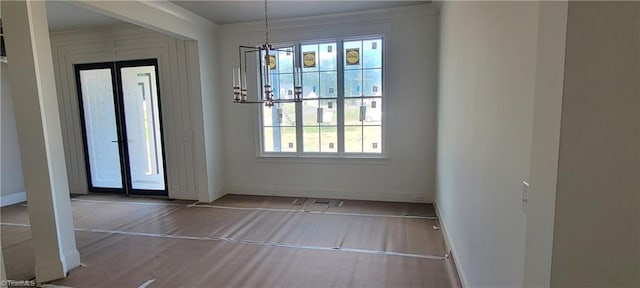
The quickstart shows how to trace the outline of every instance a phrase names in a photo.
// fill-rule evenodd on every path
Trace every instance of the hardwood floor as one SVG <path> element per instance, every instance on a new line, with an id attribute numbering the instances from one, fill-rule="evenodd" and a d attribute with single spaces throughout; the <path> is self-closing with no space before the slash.
<path id="1" fill-rule="evenodd" d="M 441 231 L 433 228 L 438 225 L 433 206 L 426 204 L 232 195 L 228 195 L 211 203 L 201 203 L 99 195 L 88 195 L 72 198 L 72 205 L 76 238 L 83 265 L 73 270 L 68 277 L 52 284 L 76 287 L 138 287 L 145 284 L 149 287 L 461 287 L 451 260 L 447 256 Z M 2 243 L 8 277 L 23 280 L 33 277 L 33 259 L 27 210 L 24 203 L 2 208 Z"/>

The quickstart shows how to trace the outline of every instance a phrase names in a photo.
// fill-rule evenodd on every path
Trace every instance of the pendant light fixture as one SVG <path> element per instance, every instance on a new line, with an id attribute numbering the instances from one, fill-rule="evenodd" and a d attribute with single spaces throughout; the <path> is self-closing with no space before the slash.
<path id="1" fill-rule="evenodd" d="M 271 75 L 271 70 L 275 70 L 277 58 L 271 55 L 272 52 L 278 53 L 284 52 L 288 55 L 295 52 L 295 47 L 275 48 L 269 42 L 269 29 L 267 0 L 264 1 L 265 23 L 265 43 L 256 47 L 239 45 L 239 67 L 233 69 L 233 102 L 241 104 L 263 104 L 268 107 L 272 107 L 276 103 L 282 103 L 301 102 L 302 88 L 301 70 L 295 62 L 296 57 L 293 57 L 294 61 L 293 70 L 293 98 L 285 99 L 279 98 L 274 100 L 274 96 Z M 262 96 L 258 91 L 255 100 L 248 100 L 247 83 L 247 60 L 252 58 L 257 59 L 260 69 L 259 78 L 259 82 L 262 92 Z"/>

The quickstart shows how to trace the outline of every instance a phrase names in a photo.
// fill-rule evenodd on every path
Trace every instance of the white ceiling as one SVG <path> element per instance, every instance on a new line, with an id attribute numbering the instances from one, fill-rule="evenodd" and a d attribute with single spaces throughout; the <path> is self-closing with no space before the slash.
<path id="1" fill-rule="evenodd" d="M 410 5 L 431 2 L 426 0 L 418 1 L 377 1 L 355 0 L 335 1 L 337 0 L 314 1 L 310 0 L 296 1 L 288 0 L 290 1 L 268 1 L 269 19 L 276 19 L 311 16 L 349 12 L 353 12 Z M 226 24 L 262 20 L 264 19 L 264 1 L 257 1 L 238 0 L 234 1 L 170 1 L 194 13 L 204 17 L 218 24 Z"/>
<path id="2" fill-rule="evenodd" d="M 426 0 L 414 1 L 367 1 L 363 0 L 327 1 L 315 1 L 309 0 L 290 1 L 268 1 L 269 19 L 277 19 L 321 15 L 346 12 L 352 12 L 411 5 L 431 2 Z M 260 21 L 264 19 L 264 2 L 258 1 L 238 0 L 234 1 L 170 1 L 194 13 L 204 17 L 218 24 L 224 24 L 253 21 Z M 66 1 L 46 1 L 49 26 L 50 30 L 56 31 L 90 27 L 113 25 L 123 22 L 114 18 L 98 13 Z"/>
<path id="3" fill-rule="evenodd" d="M 49 25 L 49 29 L 52 31 L 66 30 L 78 28 L 113 25 L 124 22 L 116 19 L 64 1 L 46 1 L 47 9 L 47 14 Z"/>

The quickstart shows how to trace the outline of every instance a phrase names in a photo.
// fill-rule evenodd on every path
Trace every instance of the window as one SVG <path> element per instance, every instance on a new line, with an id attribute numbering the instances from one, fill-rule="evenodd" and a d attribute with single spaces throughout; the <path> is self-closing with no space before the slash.
<path id="1" fill-rule="evenodd" d="M 383 121 L 383 38 L 366 38 L 310 43 L 305 43 L 281 47 L 289 51 L 272 51 L 271 56 L 274 61 L 269 70 L 275 99 L 293 98 L 293 67 L 300 67 L 302 72 L 303 101 L 299 103 L 278 103 L 271 108 L 263 106 L 261 121 L 262 133 L 261 150 L 263 154 L 280 154 L 294 156 L 310 155 L 333 156 L 381 156 L 383 151 L 382 127 Z"/>

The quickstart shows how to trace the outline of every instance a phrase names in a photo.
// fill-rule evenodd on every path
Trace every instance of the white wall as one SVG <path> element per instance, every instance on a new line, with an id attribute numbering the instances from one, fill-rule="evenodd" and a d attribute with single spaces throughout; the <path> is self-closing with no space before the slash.
<path id="1" fill-rule="evenodd" d="M 24 184 L 18 139 L 16 128 L 16 122 L 13 102 L 8 75 L 8 64 L 2 63 L 0 66 L 1 88 L 1 137 L 1 145 L 0 143 L 1 153 L 0 158 L 2 163 L 0 181 L 1 185 L 0 194 L 1 195 L 0 204 L 3 206 L 26 200 Z"/>
<path id="2" fill-rule="evenodd" d="M 432 5 L 419 5 L 402 8 L 344 15 L 334 15 L 282 21 L 271 21 L 270 26 L 270 39 L 272 43 L 307 40 L 330 39 L 338 37 L 385 34 L 385 103 L 386 107 L 385 122 L 386 136 L 384 140 L 388 159 L 301 159 L 261 158 L 256 156 L 259 144 L 258 133 L 258 105 L 241 105 L 232 103 L 231 74 L 232 68 L 238 65 L 238 45 L 257 45 L 264 42 L 264 24 L 260 22 L 220 26 L 221 59 L 220 72 L 222 99 L 219 104 L 224 106 L 225 143 L 226 151 L 227 192 L 272 195 L 287 195 L 379 200 L 432 202 L 434 192 L 437 96 L 437 64 L 438 20 L 437 9 Z"/>
<path id="3" fill-rule="evenodd" d="M 558 165 L 564 72 L 566 39 L 567 9 L 567 1 L 541 1 L 539 17 L 535 91 L 530 172 L 527 211 L 525 262 L 524 273 L 524 287 L 549 287 L 550 283 L 556 192 Z"/>
<path id="4" fill-rule="evenodd" d="M 440 70 L 439 100 L 437 204 L 442 223 L 449 237 L 449 245 L 453 252 L 463 283 L 469 287 L 519 287 L 523 285 L 525 256 L 526 217 L 521 207 L 521 181 L 529 179 L 536 72 L 539 7 L 539 2 L 452 2 L 444 2 L 441 14 Z"/>
<path id="5" fill-rule="evenodd" d="M 198 200 L 205 202 L 212 201 L 226 194 L 223 189 L 225 173 L 223 168 L 225 156 L 224 151 L 222 116 L 222 106 L 218 104 L 219 90 L 217 69 L 219 50 L 217 25 L 210 21 L 168 1 L 76 1 L 72 2 L 92 10 L 166 35 L 170 35 L 186 40 L 185 45 L 188 67 L 186 79 L 187 83 L 186 88 L 182 86 L 180 91 L 189 90 L 189 97 L 193 100 L 189 105 L 189 111 L 192 122 L 191 128 L 194 153 L 195 177 L 197 184 L 196 188 Z"/>
<path id="6" fill-rule="evenodd" d="M 86 168 L 83 147 L 83 140 L 73 64 L 156 58 L 158 59 L 162 108 L 164 144 L 169 197 L 181 199 L 198 199 L 199 188 L 206 187 L 197 180 L 207 178 L 206 169 L 200 169 L 205 163 L 203 157 L 198 157 L 198 150 L 196 142 L 202 142 L 202 136 L 197 141 L 198 133 L 195 127 L 202 127 L 202 118 L 195 118 L 201 114 L 196 113 L 202 106 L 199 93 L 194 93 L 192 71 L 198 67 L 189 59 L 198 54 L 188 52 L 192 45 L 187 41 L 128 24 L 114 26 L 67 31 L 54 32 L 51 37 L 54 56 L 59 103 L 62 114 L 63 131 L 70 188 L 71 193 L 82 194 L 87 193 L 87 185 Z"/>
<path id="7" fill-rule="evenodd" d="M 640 87 L 640 2 L 570 2 L 568 14 L 566 59 L 559 163 L 551 280 L 551 287 L 640 287 Z"/>

